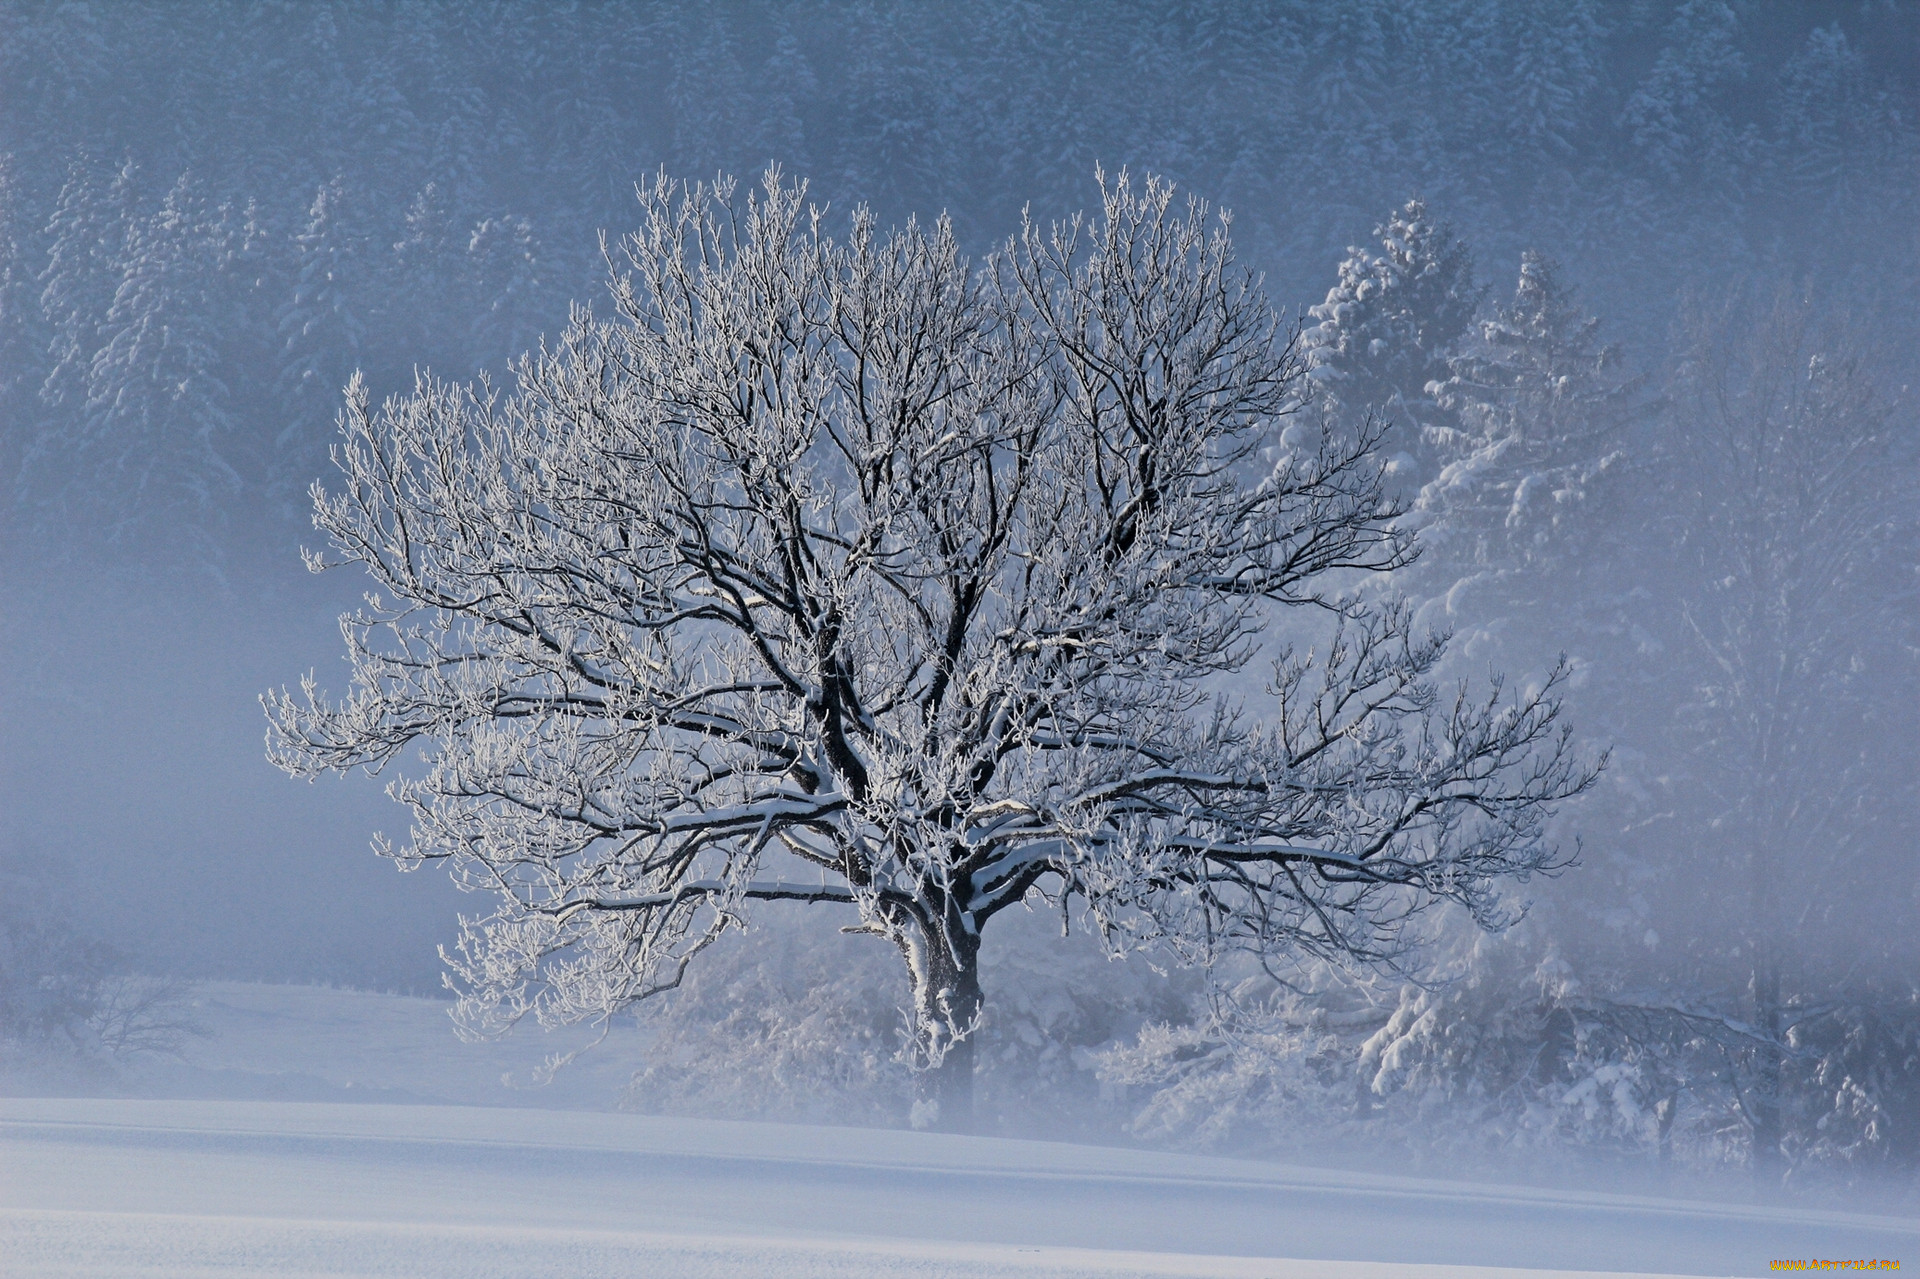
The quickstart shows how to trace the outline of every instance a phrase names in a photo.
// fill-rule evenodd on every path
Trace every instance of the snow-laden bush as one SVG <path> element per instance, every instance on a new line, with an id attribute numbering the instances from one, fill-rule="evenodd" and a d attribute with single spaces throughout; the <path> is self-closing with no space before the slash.
<path id="1" fill-rule="evenodd" d="M 1920 1171 L 1920 985 L 1887 981 L 1858 991 L 1793 1027 L 1788 1036 L 1804 1085 L 1799 1091 L 1815 1103 L 1799 1116 L 1788 1138 L 1798 1166 L 1828 1176 L 1867 1172 L 1888 1172 L 1910 1176 Z"/>
<path id="2" fill-rule="evenodd" d="M 1837 998 L 1786 997 L 1780 1040 L 1723 1009 L 1737 1007 L 1745 993 L 1681 974 L 1652 985 L 1561 952 L 1552 929 L 1529 922 L 1497 938 L 1460 931 L 1422 983 L 1395 983 L 1322 968 L 1298 974 L 1291 988 L 1249 977 L 1233 1001 L 1193 1010 L 1189 1019 L 1152 1023 L 1097 1056 L 1100 1079 L 1131 1092 L 1128 1134 L 1154 1143 L 1244 1153 L 1392 1158 L 1399 1167 L 1502 1169 L 1604 1163 L 1704 1176 L 1744 1174 L 1754 1165 L 1752 1111 L 1771 1097 L 1781 1116 L 1788 1188 L 1827 1197 L 1909 1185 L 1920 1164 L 1920 1000 L 1911 983 L 1880 983 Z"/>
<path id="3" fill-rule="evenodd" d="M 1351 1054 L 1340 1037 L 1308 1017 L 1293 1020 L 1278 1010 L 1259 1024 L 1228 1029 L 1216 1022 L 1154 1023 L 1144 1026 L 1132 1041 L 1109 1049 L 1099 1057 L 1099 1078 L 1143 1100 L 1125 1128 L 1131 1135 L 1153 1143 L 1200 1149 L 1261 1150 L 1295 1148 L 1342 1127 L 1352 1110 Z"/>
<path id="4" fill-rule="evenodd" d="M 99 1082 L 111 1081 L 115 1066 L 140 1056 L 173 1054 L 198 1030 L 184 1012 L 184 984 L 170 979 L 130 975 L 116 950 L 85 935 L 71 920 L 68 895 L 52 890 L 43 877 L 20 866 L 0 862 L 0 1084 L 39 1085 L 52 1080 L 83 1078 Z"/>
<path id="5" fill-rule="evenodd" d="M 11 1048 L 58 1043 L 78 1048 L 89 1040 L 89 1023 L 99 1003 L 99 991 L 111 968 L 111 952 L 104 946 L 78 936 L 53 902 L 37 901 L 17 881 L 6 884 L 0 899 L 0 1042 Z"/>
<path id="6" fill-rule="evenodd" d="M 1136 1136 L 1188 1146 L 1275 1151 L 1331 1146 L 1392 1151 L 1418 1159 L 1520 1152 L 1649 1150 L 1657 1140 L 1671 1082 L 1652 1062 L 1645 1048 L 1616 1033 L 1542 932 L 1523 925 L 1503 936 L 1485 936 L 1461 928 L 1440 939 L 1442 957 L 1414 983 L 1321 966 L 1305 970 L 1285 986 L 1251 975 L 1236 994 L 1187 1025 L 1151 1025 L 1101 1058 L 1102 1078 L 1130 1086 L 1145 1099 L 1129 1124 Z"/>
<path id="7" fill-rule="evenodd" d="M 837 935 L 831 920 L 777 905 L 756 915 L 748 935 L 721 938 L 703 964 L 691 966 L 679 989 L 643 1008 L 640 1021 L 650 1030 L 648 1056 L 627 1090 L 625 1106 L 643 1112 L 894 1126 L 905 1122 L 912 1099 L 912 1079 L 902 1053 L 908 991 L 893 951 L 870 938 Z"/>
<path id="8" fill-rule="evenodd" d="M 1100 1076 L 1103 1054 L 1139 1035 L 1146 1026 L 1188 1022 L 1203 1003 L 1204 978 L 1191 970 L 1154 966 L 1149 955 L 1114 956 L 1091 931 L 1036 902 L 1036 908 L 1004 916 L 999 947 L 983 972 L 989 1000 L 979 1048 L 978 1102 L 984 1130 L 1064 1136 L 1110 1136 L 1119 1131 L 1131 1112 L 1129 1092 Z"/>
<path id="9" fill-rule="evenodd" d="M 724 937 L 676 990 L 640 1014 L 650 1048 L 625 1097 L 626 1107 L 647 1112 L 876 1125 L 904 1125 L 912 1116 L 909 994 L 892 951 L 866 936 L 842 936 L 821 912 L 778 906 L 755 914 L 751 938 Z M 1116 960 L 1093 934 L 1073 926 L 1064 938 L 1058 913 L 1013 911 L 999 922 L 998 946 L 983 971 L 987 1005 L 978 1040 L 978 1117 L 982 1131 L 1063 1136 L 1113 1135 L 1128 1117 L 1129 1094 L 1098 1076 L 1101 1055 L 1151 1026 L 1191 1018 L 1202 981 L 1191 973 L 1156 969 L 1139 956 Z"/>

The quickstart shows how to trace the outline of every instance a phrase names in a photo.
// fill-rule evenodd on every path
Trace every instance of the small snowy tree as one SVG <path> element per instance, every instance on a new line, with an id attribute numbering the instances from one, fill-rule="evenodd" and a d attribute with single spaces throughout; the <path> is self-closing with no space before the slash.
<path id="1" fill-rule="evenodd" d="M 617 321 L 580 314 L 561 341 L 519 365 L 515 394 L 429 382 L 378 410 L 350 386 L 338 493 L 316 492 L 316 519 L 342 560 L 364 565 L 382 592 L 343 621 L 355 683 L 346 699 L 270 694 L 271 758 L 295 775 L 424 761 L 391 786 L 416 819 L 403 863 L 448 859 L 462 884 L 497 896 L 493 914 L 470 922 L 450 962 L 469 1028 L 605 1018 L 678 982 L 695 956 L 765 899 L 831 904 L 898 949 L 909 974 L 921 1121 L 968 1126 L 984 926 L 1037 892 L 1079 900 L 1114 947 L 1156 945 L 1200 967 L 1237 948 L 1277 963 L 1294 954 L 1391 957 L 1411 914 L 1445 898 L 1498 925 L 1503 882 L 1560 864 L 1542 831 L 1551 806 L 1589 781 L 1556 717 L 1555 679 L 1522 696 L 1443 694 L 1431 677 L 1445 640 L 1412 634 L 1406 609 L 1339 596 L 1339 582 L 1406 562 L 1365 434 L 1319 433 L 1311 445 L 1276 447 L 1276 426 L 1302 392 L 1298 356 L 1202 203 L 1178 211 L 1165 183 L 1104 182 L 1102 215 L 1023 231 L 975 271 L 944 222 L 881 234 L 865 211 L 834 241 L 797 186 L 770 172 L 760 194 L 651 182 L 613 290 Z M 1279 610 L 1308 607 L 1330 618 L 1324 648 L 1281 654 L 1263 697 L 1229 691 Z"/>
<path id="2" fill-rule="evenodd" d="M 187 1016 L 185 984 L 171 979 L 135 976 L 126 971 L 124 956 L 77 930 L 66 913 L 54 907 L 64 890 L 24 848 L 0 848 L 0 1079 L 39 1080 L 54 1074 L 70 1079 L 75 1071 L 106 1071 L 140 1056 L 175 1056 L 189 1038 L 206 1033 Z"/>

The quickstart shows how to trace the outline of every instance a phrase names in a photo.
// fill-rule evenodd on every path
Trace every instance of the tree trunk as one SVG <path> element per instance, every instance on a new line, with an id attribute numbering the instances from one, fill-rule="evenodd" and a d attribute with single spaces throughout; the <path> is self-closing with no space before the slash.
<path id="1" fill-rule="evenodd" d="M 945 1132 L 970 1133 L 974 1126 L 973 1103 L 975 1053 L 974 1040 L 970 1037 L 949 1045 L 937 1066 L 922 1067 L 915 1078 L 914 1126 Z"/>
<path id="2" fill-rule="evenodd" d="M 1756 1054 L 1753 1086 L 1751 1090 L 1752 1169 L 1757 1189 L 1779 1189 L 1783 1175 L 1783 1069 L 1782 1016 L 1778 940 L 1781 936 L 1775 874 L 1777 859 L 1769 836 L 1774 824 L 1754 830 L 1750 865 L 1752 929 L 1747 947 L 1752 961 L 1750 981 L 1754 1026 L 1762 1038 Z"/>
<path id="3" fill-rule="evenodd" d="M 1673 1130 L 1678 1108 L 1678 1092 L 1661 1099 L 1656 1105 L 1655 1112 L 1657 1123 L 1657 1161 L 1663 1185 L 1670 1174 L 1673 1160 Z"/>
<path id="4" fill-rule="evenodd" d="M 980 938 L 955 925 L 921 944 L 921 953 L 908 955 L 915 1005 L 915 1100 L 912 1116 L 913 1127 L 965 1134 L 974 1128 L 974 1094 L 975 1036 L 983 1005 L 978 964 Z"/>
<path id="5" fill-rule="evenodd" d="M 1755 1026 L 1765 1040 L 1760 1044 L 1750 1107 L 1752 1118 L 1752 1166 L 1756 1184 L 1763 1189 L 1778 1187 L 1782 1179 L 1783 1145 L 1782 1098 L 1783 1054 L 1780 1040 L 1781 1020 L 1779 967 L 1772 960 L 1770 944 L 1762 943 L 1758 948 L 1761 956 L 1751 976 Z"/>

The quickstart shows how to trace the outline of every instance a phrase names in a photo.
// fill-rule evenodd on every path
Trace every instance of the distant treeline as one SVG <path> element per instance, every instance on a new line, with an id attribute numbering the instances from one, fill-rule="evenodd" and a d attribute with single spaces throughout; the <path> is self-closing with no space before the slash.
<path id="1" fill-rule="evenodd" d="M 522 349 L 599 291 L 598 231 L 626 229 L 634 179 L 661 167 L 689 177 L 783 165 L 840 209 L 864 200 L 890 218 L 946 212 L 981 249 L 1013 229 L 1023 206 L 1045 219 L 1086 205 L 1095 163 L 1156 170 L 1234 212 L 1237 243 L 1284 307 L 1317 303 L 1343 250 L 1415 194 L 1505 275 L 1525 247 L 1557 258 L 1618 336 L 1659 338 L 1684 287 L 1752 271 L 1816 278 L 1861 310 L 1913 327 L 1920 11 L 1899 4 L 1450 0 L 1266 5 L 854 4 L 52 4 L 0 5 L 0 386 L 17 517 L 122 533 L 156 515 L 216 556 L 241 510 L 297 517 L 295 496 L 321 466 L 340 384 L 359 366 L 379 390 L 403 387 L 417 364 L 463 378 Z"/>

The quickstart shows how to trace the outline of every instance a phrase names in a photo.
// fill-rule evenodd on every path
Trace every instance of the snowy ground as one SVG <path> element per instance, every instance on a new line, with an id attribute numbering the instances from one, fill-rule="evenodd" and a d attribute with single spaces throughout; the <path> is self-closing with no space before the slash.
<path id="1" fill-rule="evenodd" d="M 340 992 L 236 986 L 207 988 L 199 1013 L 215 1035 L 196 1046 L 194 1062 L 147 1081 L 171 1098 L 0 1098 L 0 1272 L 8 1276 L 169 1275 L 568 1276 L 1013 1276 L 1428 1277 L 1563 1271 L 1758 1275 L 1776 1258 L 1892 1258 L 1920 1265 L 1920 1221 L 1381 1177 L 1263 1163 L 1050 1143 L 523 1108 L 525 1102 L 605 1105 L 617 1067 L 572 1076 L 575 1094 L 514 1092 L 498 1080 L 535 1066 L 546 1046 L 536 1039 L 465 1048 L 447 1036 L 441 1004 Z M 399 1103 L 402 1097 L 522 1106 Z"/>
<path id="2" fill-rule="evenodd" d="M 0 1100 L 0 1252 L 9 1276 L 125 1275 L 694 1276 L 743 1274 L 845 1276 L 942 1275 L 1439 1276 L 1453 1267 L 1755 1275 L 1776 1257 L 1920 1257 L 1920 1222 L 1335 1174 L 1248 1162 L 1033 1142 L 556 1111 L 330 1103 L 66 1099 Z"/>

